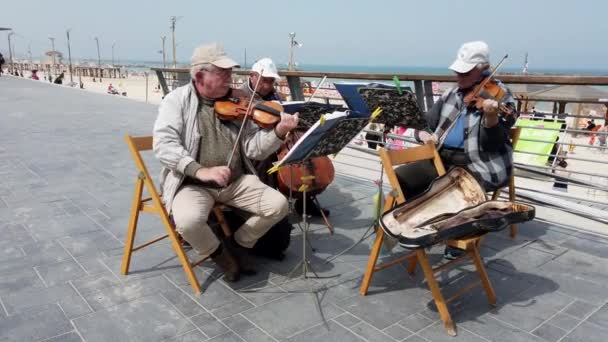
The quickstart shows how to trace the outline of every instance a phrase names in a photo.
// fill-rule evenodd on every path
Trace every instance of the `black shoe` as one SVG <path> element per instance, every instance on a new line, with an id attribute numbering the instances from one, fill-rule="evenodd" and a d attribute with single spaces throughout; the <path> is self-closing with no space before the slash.
<path id="1" fill-rule="evenodd" d="M 461 256 L 465 254 L 466 252 L 465 250 L 454 247 L 448 246 L 447 245 L 444 251 L 444 258 L 448 260 L 454 260 Z"/>
<path id="2" fill-rule="evenodd" d="M 236 260 L 233 256 L 228 249 L 220 245 L 219 250 L 212 254 L 211 258 L 221 270 L 224 274 L 224 279 L 229 282 L 235 282 L 239 280 L 240 276 L 240 271 L 239 266 Z"/>
<path id="3" fill-rule="evenodd" d="M 235 239 L 234 240 L 234 234 L 227 240 L 227 247 L 232 253 L 235 257 L 240 269 L 240 273 L 246 275 L 255 275 L 257 272 L 254 265 L 254 258 L 250 252 L 248 248 L 243 247 L 237 243 Z"/>

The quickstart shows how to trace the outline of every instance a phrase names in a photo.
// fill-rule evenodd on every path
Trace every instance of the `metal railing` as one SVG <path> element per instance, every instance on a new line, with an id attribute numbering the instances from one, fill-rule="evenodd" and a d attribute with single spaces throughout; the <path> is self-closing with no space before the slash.
<path id="1" fill-rule="evenodd" d="M 606 147 L 591 145 L 582 141 L 575 141 L 573 135 L 582 135 L 586 138 L 591 132 L 568 123 L 566 128 L 532 127 L 521 126 L 526 129 L 559 132 L 559 141 L 553 141 L 521 137 L 519 141 L 526 142 L 552 144 L 558 147 L 557 151 L 550 153 L 540 153 L 515 149 L 517 153 L 542 156 L 555 159 L 551 164 L 533 166 L 517 163 L 513 164 L 519 177 L 540 183 L 568 184 L 569 189 L 577 188 L 605 194 L 603 198 L 580 195 L 562 194 L 539 189 L 534 191 L 571 200 L 586 201 L 590 203 L 608 206 L 608 155 Z M 332 81 L 357 81 L 364 83 L 375 81 L 392 81 L 395 76 L 406 85 L 410 85 L 416 96 L 420 108 L 425 111 L 432 107 L 438 94 L 433 92 L 433 83 L 456 82 L 455 76 L 447 75 L 419 75 L 315 72 L 293 71 L 280 71 L 279 73 L 286 81 L 281 88 L 288 88 L 288 94 L 282 94 L 293 100 L 304 100 L 304 88 L 311 85 L 311 80 L 326 77 Z M 517 107 L 524 114 L 529 115 L 531 120 L 565 122 L 569 120 L 598 119 L 603 118 L 579 112 L 575 113 L 566 113 L 566 105 L 571 104 L 585 104 L 604 105 L 608 110 L 608 91 L 606 98 L 552 97 L 542 94 L 538 96 L 528 96 L 524 94 L 516 94 Z M 608 86 L 608 76 L 517 75 L 501 74 L 496 77 L 506 84 L 528 84 L 554 86 L 561 85 L 577 85 Z M 189 69 L 154 68 L 164 93 L 168 93 L 171 89 L 165 79 L 172 79 L 174 86 L 186 83 L 189 79 Z M 527 110 L 532 102 L 553 102 L 553 113 L 532 113 Z M 571 153 L 564 154 L 567 145 L 568 151 L 575 147 L 579 150 L 601 152 L 599 156 L 582 156 Z M 348 148 L 377 156 L 376 151 L 351 142 Z M 417 144 L 414 139 L 394 134 L 388 134 L 386 138 Z M 249 74 L 249 70 L 236 70 L 234 80 L 243 79 Z M 558 166 L 555 161 L 559 158 L 569 161 L 571 165 L 565 169 Z M 330 100 L 317 94 L 316 101 Z M 364 130 L 363 133 L 382 134 L 371 130 Z M 603 116 L 608 124 L 608 111 Z M 579 168 L 571 164 L 583 163 Z M 369 140 L 363 139 L 361 143 L 366 144 Z M 325 87 L 320 89 L 334 90 L 333 88 Z M 569 139 L 563 139 L 564 135 L 569 135 Z M 379 144 L 378 140 L 369 142 Z M 532 117 L 536 114 L 544 117 Z"/>

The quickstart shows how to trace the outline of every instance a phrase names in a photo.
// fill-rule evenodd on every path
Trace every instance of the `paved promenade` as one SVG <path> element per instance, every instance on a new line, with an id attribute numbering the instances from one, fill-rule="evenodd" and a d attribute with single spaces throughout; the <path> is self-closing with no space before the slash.
<path id="1" fill-rule="evenodd" d="M 329 207 L 336 232 L 333 236 L 316 220 L 312 225 L 311 242 L 316 251 L 310 259 L 313 267 L 322 278 L 308 281 L 285 278 L 301 258 L 301 234 L 295 229 L 285 261 L 258 260 L 262 271 L 235 284 L 226 284 L 210 262 L 196 268 L 205 293 L 195 297 L 177 260 L 166 240 L 135 253 L 130 276 L 121 276 L 119 271 L 136 173 L 122 136 L 126 134 L 149 135 L 156 115 L 156 106 L 121 98 L 20 79 L 0 77 L 0 329 L 0 341 L 88 341 L 411 341 L 605 341 L 608 334 L 608 238 L 585 231 L 589 222 L 569 214 L 538 208 L 541 219 L 521 225 L 518 237 L 511 240 L 506 231 L 489 235 L 483 242 L 482 253 L 498 297 L 498 306 L 489 306 L 482 291 L 474 291 L 449 306 L 458 329 L 457 337 L 449 337 L 445 332 L 420 269 L 411 277 L 401 265 L 376 274 L 367 297 L 358 294 L 372 238 L 330 263 L 323 262 L 358 240 L 372 221 L 373 178 L 378 168 L 371 158 L 364 162 L 353 161 L 354 153 L 346 151 L 336 159 L 337 180 L 319 197 L 322 203 Z M 455 270 L 438 274 L 447 294 L 456 292 L 461 285 L 474 277 L 472 265 L 464 264 Z M 162 233 L 162 228 L 156 217 L 142 213 L 138 242 Z M 158 174 L 159 165 L 150 154 L 146 158 L 153 175 Z M 441 262 L 442 247 L 431 249 L 432 262 Z"/>

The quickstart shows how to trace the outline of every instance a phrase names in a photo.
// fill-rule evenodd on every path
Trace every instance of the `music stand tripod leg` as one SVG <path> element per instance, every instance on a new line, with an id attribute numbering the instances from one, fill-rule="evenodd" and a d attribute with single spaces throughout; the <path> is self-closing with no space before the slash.
<path id="1" fill-rule="evenodd" d="M 383 185 L 383 165 L 384 164 L 380 163 L 380 178 L 377 184 L 377 192 L 378 200 L 374 209 L 376 216 L 371 224 L 361 237 L 361 238 L 344 250 L 337 254 L 325 260 L 325 264 L 343 255 L 354 248 L 359 244 L 374 234 L 370 234 L 370 231 L 375 231 L 375 227 L 378 227 L 381 213 L 383 193 L 382 187 Z"/>

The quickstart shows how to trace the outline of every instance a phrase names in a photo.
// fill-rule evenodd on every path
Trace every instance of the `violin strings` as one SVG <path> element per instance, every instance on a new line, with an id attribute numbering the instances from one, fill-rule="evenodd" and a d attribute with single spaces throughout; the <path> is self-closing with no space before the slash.
<path id="1" fill-rule="evenodd" d="M 263 73 L 264 69 L 262 69 L 254 87 L 252 96 L 249 102 L 245 117 L 242 122 L 234 145 L 228 160 L 227 166 L 230 167 L 233 158 L 239 145 L 242 134 L 252 107 L 257 90 L 260 83 L 262 73 Z"/>

